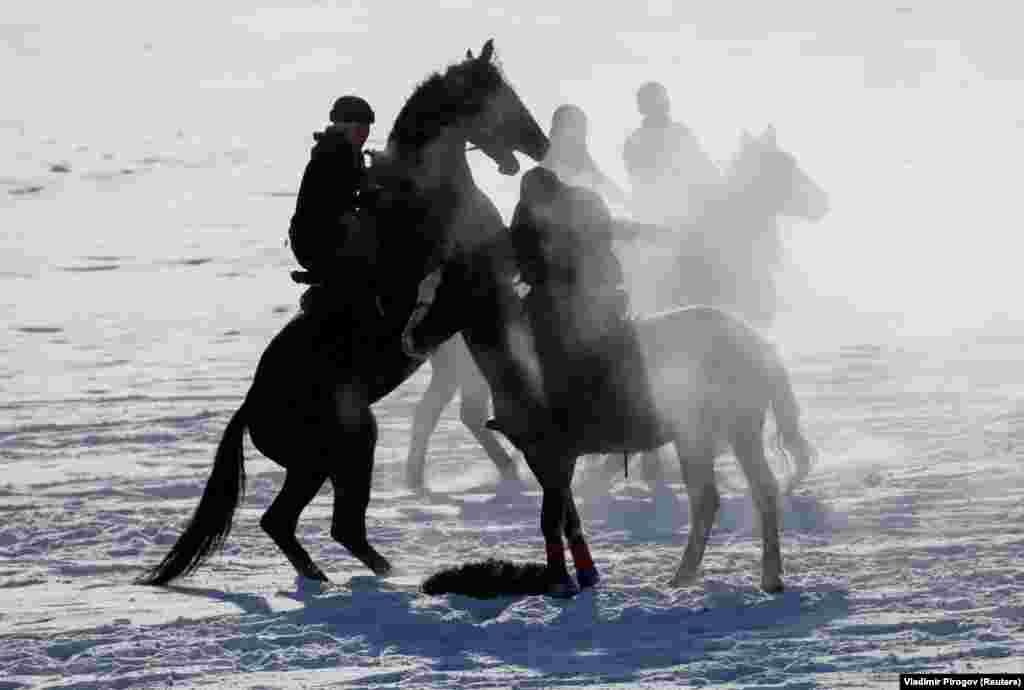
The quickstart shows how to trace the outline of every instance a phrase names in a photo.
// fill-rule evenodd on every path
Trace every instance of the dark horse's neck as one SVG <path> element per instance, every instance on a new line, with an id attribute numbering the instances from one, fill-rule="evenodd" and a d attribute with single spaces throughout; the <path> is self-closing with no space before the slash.
<path id="1" fill-rule="evenodd" d="M 435 73 L 420 85 L 401 110 L 389 135 L 387 149 L 389 166 L 403 182 L 427 217 L 416 228 L 416 232 L 427 237 L 433 245 L 424 258 L 428 263 L 436 256 L 449 254 L 453 246 L 463 243 L 473 235 L 468 229 L 474 225 L 477 232 L 483 227 L 500 228 L 503 224 L 500 215 L 475 183 L 466 154 L 467 136 L 457 114 L 463 106 L 460 95 L 453 93 L 449 78 Z"/>
<path id="2" fill-rule="evenodd" d="M 390 292 L 398 296 L 390 311 L 399 320 L 384 326 L 395 338 L 388 337 L 386 350 L 390 351 L 392 343 L 405 365 L 386 368 L 395 376 L 379 377 L 374 387 L 373 399 L 385 395 L 402 381 L 419 363 L 405 357 L 397 347 L 401 330 L 413 309 L 421 279 L 442 263 L 458 266 L 481 238 L 498 234 L 504 227 L 500 213 L 476 185 L 466 155 L 467 135 L 454 114 L 459 110 L 445 78 L 435 74 L 422 83 L 402 109 L 389 136 L 386 154 L 375 168 L 386 199 L 376 214 L 381 252 L 377 272 L 387 284 Z"/>
<path id="3" fill-rule="evenodd" d="M 406 171 L 427 193 L 445 187 L 462 190 L 475 187 L 465 154 L 466 136 L 459 123 L 457 114 L 461 108 L 460 96 L 452 91 L 451 80 L 436 72 L 422 82 L 400 111 L 388 138 L 388 151 L 395 163 Z"/>

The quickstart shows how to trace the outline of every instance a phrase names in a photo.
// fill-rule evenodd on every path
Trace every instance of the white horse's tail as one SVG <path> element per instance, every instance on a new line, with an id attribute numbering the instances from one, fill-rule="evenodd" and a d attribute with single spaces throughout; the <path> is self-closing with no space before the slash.
<path id="1" fill-rule="evenodd" d="M 788 495 L 805 479 L 817 457 L 817 453 L 803 433 L 800 423 L 800 409 L 791 385 L 789 374 L 781 360 L 776 354 L 773 364 L 772 398 L 771 403 L 775 418 L 777 431 L 775 439 L 775 449 L 795 466 L 784 492 Z"/>

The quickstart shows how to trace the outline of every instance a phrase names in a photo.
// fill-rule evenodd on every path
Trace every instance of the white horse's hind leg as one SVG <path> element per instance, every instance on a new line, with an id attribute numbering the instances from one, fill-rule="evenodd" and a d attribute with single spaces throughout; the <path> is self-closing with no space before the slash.
<path id="1" fill-rule="evenodd" d="M 430 358 L 431 376 L 428 386 L 414 412 L 410 443 L 407 459 L 407 486 L 414 490 L 422 490 L 425 485 L 425 461 L 430 438 L 436 428 L 442 413 L 454 397 L 458 387 L 457 356 L 457 343 L 450 339 L 440 346 Z"/>
<path id="2" fill-rule="evenodd" d="M 495 434 L 485 427 L 491 407 L 491 393 L 486 381 L 471 359 L 468 350 L 460 343 L 459 347 L 461 351 L 459 357 L 465 360 L 459 362 L 459 390 L 461 398 L 460 419 L 485 451 L 498 470 L 503 480 L 518 480 L 519 476 L 515 460 L 504 448 Z"/>
<path id="3" fill-rule="evenodd" d="M 782 580 L 782 562 L 779 537 L 779 489 L 777 481 L 765 456 L 763 440 L 763 417 L 758 416 L 741 430 L 736 431 L 733 436 L 733 450 L 751 486 L 755 505 L 761 517 L 761 524 L 763 545 L 762 562 L 762 588 L 767 592 L 781 592 L 784 588 Z"/>
<path id="4" fill-rule="evenodd" d="M 715 484 L 714 464 L 715 452 L 708 446 L 695 451 L 691 444 L 677 440 L 676 447 L 689 500 L 690 512 L 690 529 L 687 545 L 680 566 L 670 583 L 671 587 L 680 587 L 694 584 L 698 580 L 700 567 L 709 535 L 720 505 L 719 493 Z"/>

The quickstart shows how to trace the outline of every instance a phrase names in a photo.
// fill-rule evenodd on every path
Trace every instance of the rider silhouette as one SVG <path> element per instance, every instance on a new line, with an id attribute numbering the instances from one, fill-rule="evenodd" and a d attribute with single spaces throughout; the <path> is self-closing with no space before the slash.
<path id="1" fill-rule="evenodd" d="M 511 236 L 523 282 L 531 286 L 573 301 L 598 302 L 606 312 L 624 317 L 625 306 L 621 290 L 623 275 L 621 265 L 612 248 L 613 222 L 607 207 L 598 194 L 586 188 L 567 185 L 547 168 L 537 167 L 526 173 L 521 180 L 521 200 L 515 210 L 510 228 Z"/>
<path id="2" fill-rule="evenodd" d="M 522 281 L 531 287 L 526 297 L 527 311 L 536 335 L 538 354 L 547 365 L 544 380 L 545 393 L 553 416 L 551 422 L 561 427 L 587 423 L 590 406 L 575 404 L 581 397 L 592 400 L 608 395 L 632 396 L 639 354 L 632 325 L 628 317 L 628 301 L 622 287 L 624 272 L 612 248 L 613 220 L 601 197 L 590 189 L 566 185 L 549 169 L 537 167 L 523 175 L 520 198 L 509 230 Z"/>
<path id="3" fill-rule="evenodd" d="M 331 284 L 344 283 L 350 287 L 366 282 L 369 277 L 367 270 L 372 260 L 372 243 L 367 242 L 371 232 L 360 219 L 360 212 L 366 201 L 366 172 L 362 149 L 375 118 L 373 110 L 364 99 L 347 94 L 336 100 L 330 112 L 330 125 L 313 135 L 316 142 L 304 171 L 289 229 L 290 246 L 297 260 L 307 271 L 292 274 L 297 281 L 309 284 Z"/>
<path id="4" fill-rule="evenodd" d="M 638 110 L 644 116 L 642 125 L 627 138 L 623 150 L 623 157 L 633 190 L 633 199 L 638 213 L 642 218 L 651 222 L 660 222 L 671 219 L 693 218 L 701 213 L 703 205 L 721 183 L 721 175 L 718 168 L 701 148 L 691 129 L 671 118 L 671 102 L 666 88 L 660 82 L 647 82 L 638 89 L 636 96 Z"/>
<path id="5" fill-rule="evenodd" d="M 547 154 L 540 165 L 555 173 L 565 184 L 590 188 L 599 193 L 606 199 L 612 202 L 626 202 L 626 193 L 597 166 L 588 148 L 588 120 L 584 110 L 573 104 L 565 104 L 558 107 L 553 113 L 549 137 L 550 146 Z"/>
<path id="6" fill-rule="evenodd" d="M 372 326 L 380 320 L 374 274 L 375 234 L 367 210 L 372 204 L 362 149 L 375 118 L 372 108 L 361 97 L 346 95 L 336 100 L 330 112 L 330 125 L 314 135 L 315 143 L 303 174 L 289 231 L 290 245 L 297 260 L 306 270 L 291 273 L 294 281 L 312 286 L 301 296 L 300 305 L 318 334 L 313 340 L 317 353 L 339 367 L 350 367 L 361 350 L 372 346 L 376 331 Z"/>

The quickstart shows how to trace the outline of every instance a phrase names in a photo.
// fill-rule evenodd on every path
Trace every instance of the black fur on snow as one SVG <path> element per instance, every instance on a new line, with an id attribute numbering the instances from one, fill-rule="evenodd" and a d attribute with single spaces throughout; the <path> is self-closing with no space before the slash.
<path id="1" fill-rule="evenodd" d="M 544 594 L 548 591 L 547 570 L 545 564 L 537 563 L 520 564 L 491 558 L 485 561 L 465 564 L 445 569 L 430 576 L 422 585 L 422 591 L 429 595 L 460 594 L 480 599 L 484 599 L 510 595 L 527 595 Z"/>

